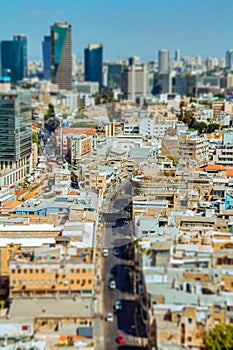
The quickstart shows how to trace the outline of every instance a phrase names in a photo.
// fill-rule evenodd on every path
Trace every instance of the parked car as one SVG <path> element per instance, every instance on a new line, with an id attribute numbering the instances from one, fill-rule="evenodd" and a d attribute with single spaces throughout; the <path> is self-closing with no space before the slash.
<path id="1" fill-rule="evenodd" d="M 119 300 L 116 300 L 114 307 L 116 311 L 121 311 L 123 307 L 122 304 L 123 303 Z"/>
<path id="2" fill-rule="evenodd" d="M 108 322 L 113 322 L 114 321 L 114 317 L 112 313 L 108 313 L 106 316 L 105 320 Z"/>
<path id="3" fill-rule="evenodd" d="M 117 337 L 117 343 L 120 344 L 124 344 L 125 340 L 124 339 L 124 335 L 121 333 L 119 333 Z"/>
<path id="4" fill-rule="evenodd" d="M 113 290 L 116 289 L 116 284 L 115 280 L 110 280 L 109 283 L 108 287 L 109 285 L 109 289 Z"/>
<path id="5" fill-rule="evenodd" d="M 108 249 L 103 249 L 102 251 L 102 255 L 103 257 L 107 257 L 108 255 Z"/>

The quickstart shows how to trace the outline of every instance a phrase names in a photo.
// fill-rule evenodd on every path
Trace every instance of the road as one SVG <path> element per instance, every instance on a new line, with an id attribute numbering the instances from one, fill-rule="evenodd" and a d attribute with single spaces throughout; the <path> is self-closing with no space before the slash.
<path id="1" fill-rule="evenodd" d="M 99 345 L 98 350 L 104 350 L 113 349 L 129 350 L 133 349 L 138 350 L 146 349 L 145 331 L 139 316 L 139 310 L 138 297 L 135 293 L 134 282 L 135 275 L 134 266 L 134 248 L 133 244 L 134 238 L 134 223 L 130 219 L 130 215 L 128 211 L 128 206 L 131 202 L 131 187 L 127 181 L 117 193 L 112 201 L 107 206 L 108 211 L 102 214 L 105 219 L 102 230 L 102 247 L 107 247 L 109 253 L 107 257 L 101 257 L 102 261 L 102 296 L 102 320 L 103 340 L 101 345 Z M 114 311 L 114 305 L 116 300 L 120 300 L 123 307 L 121 311 Z M 117 344 L 116 338 L 119 333 L 123 333 L 125 342 L 124 344 Z M 108 313 L 114 313 L 114 322 L 108 322 L 104 319 Z M 109 281 L 113 279 L 116 281 L 116 289 L 112 290 L 109 287 Z"/>

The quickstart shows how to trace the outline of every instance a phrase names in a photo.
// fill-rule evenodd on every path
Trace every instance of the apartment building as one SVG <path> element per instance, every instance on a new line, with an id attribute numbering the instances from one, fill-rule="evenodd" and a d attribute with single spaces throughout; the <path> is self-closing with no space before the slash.
<path id="1" fill-rule="evenodd" d="M 35 296 L 40 297 L 54 297 L 57 295 L 93 295 L 94 291 L 94 266 L 91 261 L 91 252 L 88 248 L 84 249 L 65 248 L 59 245 L 51 248 L 40 248 L 25 252 L 22 250 L 14 253 L 9 262 L 10 294 L 11 297 L 31 297 Z"/>
<path id="2" fill-rule="evenodd" d="M 196 132 L 187 132 L 183 134 L 180 134 L 178 137 L 179 146 L 178 144 L 179 149 L 178 153 L 180 162 L 186 162 L 186 164 L 189 164 L 194 163 L 195 166 L 202 167 L 207 165 L 208 163 L 208 141 L 202 136 L 197 136 Z"/>
<path id="3" fill-rule="evenodd" d="M 82 156 L 86 155 L 92 151 L 93 138 L 92 136 L 84 135 L 72 135 L 74 136 L 69 136 L 67 139 L 67 146 L 69 161 L 70 159 L 71 164 L 75 164 Z"/>

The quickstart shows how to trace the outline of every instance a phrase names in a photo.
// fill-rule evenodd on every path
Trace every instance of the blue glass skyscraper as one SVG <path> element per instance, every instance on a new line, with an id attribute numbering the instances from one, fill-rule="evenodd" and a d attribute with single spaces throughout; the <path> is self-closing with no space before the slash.
<path id="1" fill-rule="evenodd" d="M 21 80 L 27 76 L 28 55 L 27 52 L 27 35 L 21 35 L 15 34 L 12 41 L 2 41 L 1 46 L 1 57 L 2 75 L 10 77 L 12 82 L 16 82 Z"/>
<path id="2" fill-rule="evenodd" d="M 85 81 L 99 82 L 100 85 L 102 85 L 102 75 L 103 55 L 103 45 L 101 44 L 89 44 L 87 48 L 84 50 L 85 66 Z"/>
<path id="3" fill-rule="evenodd" d="M 45 35 L 44 40 L 42 43 L 43 62 L 44 73 L 44 77 L 47 81 L 48 80 L 51 78 L 50 63 L 50 50 L 51 52 L 50 36 L 46 36 Z"/>
<path id="4" fill-rule="evenodd" d="M 51 26 L 51 55 L 50 59 L 51 67 L 51 78 L 53 83 L 58 84 L 60 89 L 71 90 L 72 88 L 72 52 L 71 45 L 72 47 L 71 40 L 71 26 L 66 22 L 58 22 Z"/>

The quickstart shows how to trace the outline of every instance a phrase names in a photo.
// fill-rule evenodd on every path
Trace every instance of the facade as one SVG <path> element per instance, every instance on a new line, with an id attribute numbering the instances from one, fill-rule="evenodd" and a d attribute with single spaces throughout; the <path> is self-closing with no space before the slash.
<path id="1" fill-rule="evenodd" d="M 107 64 L 108 68 L 108 73 L 107 84 L 108 88 L 113 89 L 120 89 L 121 87 L 121 74 L 123 71 L 123 63 L 119 62 L 115 62 L 113 63 L 109 63 Z"/>
<path id="2" fill-rule="evenodd" d="M 50 36 L 44 36 L 44 40 L 42 43 L 43 62 L 44 75 L 44 79 L 48 80 L 51 78 L 50 65 L 50 59 L 51 41 Z"/>
<path id="3" fill-rule="evenodd" d="M 31 112 L 31 95 L 27 90 L 9 93 L 0 94 L 0 127 L 1 131 L 0 138 L 0 170 L 2 174 L 9 173 L 10 178 L 6 177 L 4 178 L 9 181 L 2 185 L 9 185 L 23 178 L 27 173 L 29 165 L 29 160 L 32 150 L 32 143 L 31 139 L 32 135 Z"/>
<path id="4" fill-rule="evenodd" d="M 226 67 L 229 71 L 230 70 L 233 68 L 233 49 L 229 49 L 228 51 L 227 49 L 226 56 Z"/>
<path id="5" fill-rule="evenodd" d="M 77 93 L 69 92 L 70 93 L 66 93 L 62 94 L 62 104 L 66 107 L 70 109 L 72 111 L 77 111 L 78 107 L 78 95 Z"/>
<path id="6" fill-rule="evenodd" d="M 92 150 L 92 146 L 93 138 L 92 136 L 84 135 L 75 135 L 71 137 L 68 137 L 67 144 L 68 142 L 68 147 L 70 160 L 72 164 L 74 163 L 86 154 L 91 152 Z"/>
<path id="7" fill-rule="evenodd" d="M 125 68 L 122 74 L 121 89 L 123 93 L 123 98 L 127 100 L 130 100 L 135 101 L 140 98 L 145 98 L 147 94 L 148 88 L 148 74 L 146 64 L 137 65 L 133 65 L 126 67 Z"/>
<path id="8" fill-rule="evenodd" d="M 179 135 L 178 139 L 179 141 L 179 160 L 189 162 L 194 162 L 197 167 L 206 166 L 208 163 L 208 142 L 205 138 L 201 136 L 197 136 L 196 133 L 187 132 L 187 133 Z"/>
<path id="9" fill-rule="evenodd" d="M 27 52 L 27 35 L 21 35 L 15 34 L 12 41 L 1 41 L 1 57 L 2 75 L 10 77 L 12 82 L 16 82 L 21 80 L 27 76 L 28 53 Z"/>
<path id="10" fill-rule="evenodd" d="M 158 70 L 160 74 L 163 73 L 168 72 L 169 70 L 169 52 L 168 50 L 162 49 L 163 50 L 159 50 L 158 55 Z"/>
<path id="11" fill-rule="evenodd" d="M 88 94 L 92 95 L 99 92 L 99 83 L 97 82 L 93 82 L 87 81 L 89 82 L 78 82 L 77 85 L 77 92 L 80 94 Z"/>
<path id="12" fill-rule="evenodd" d="M 101 86 L 103 80 L 102 75 L 103 55 L 103 45 L 101 44 L 89 44 L 87 48 L 84 50 L 85 70 L 85 81 L 98 82 Z"/>
<path id="13" fill-rule="evenodd" d="M 52 82 L 59 85 L 59 89 L 70 90 L 72 89 L 72 55 L 71 30 L 71 26 L 66 22 L 58 22 L 51 26 L 51 56 L 50 60 L 51 68 L 51 74 Z"/>

